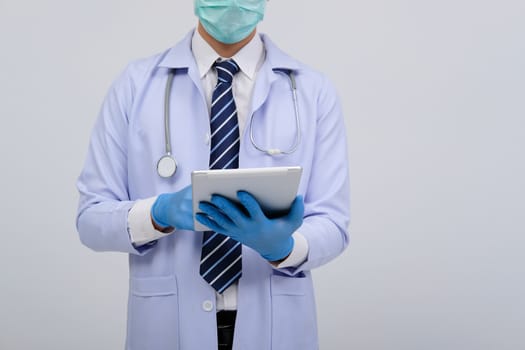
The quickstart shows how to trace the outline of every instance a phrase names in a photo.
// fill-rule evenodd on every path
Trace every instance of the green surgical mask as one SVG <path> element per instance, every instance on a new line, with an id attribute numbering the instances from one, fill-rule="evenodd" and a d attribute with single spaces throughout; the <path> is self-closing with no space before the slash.
<path id="1" fill-rule="evenodd" d="M 236 43 L 246 38 L 255 28 L 259 22 L 263 19 L 265 10 L 266 0 L 195 0 L 194 5 L 194 11 L 207 33 L 220 42 L 228 44 Z"/>

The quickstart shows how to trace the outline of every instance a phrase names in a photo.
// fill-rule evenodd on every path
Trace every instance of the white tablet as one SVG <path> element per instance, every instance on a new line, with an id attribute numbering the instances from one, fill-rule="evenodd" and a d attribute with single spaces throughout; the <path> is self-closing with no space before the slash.
<path id="1" fill-rule="evenodd" d="M 218 194 L 237 202 L 237 192 L 242 190 L 250 193 L 257 199 L 265 213 L 269 215 L 275 215 L 284 214 L 289 210 L 290 206 L 297 194 L 300 179 L 302 172 L 302 168 L 298 166 L 294 167 L 278 167 L 256 168 L 229 169 L 192 171 L 192 188 L 193 210 L 194 214 L 200 211 L 198 207 L 200 201 L 210 201 L 213 194 Z M 202 231 L 209 230 L 209 228 L 194 220 L 195 231 Z"/>

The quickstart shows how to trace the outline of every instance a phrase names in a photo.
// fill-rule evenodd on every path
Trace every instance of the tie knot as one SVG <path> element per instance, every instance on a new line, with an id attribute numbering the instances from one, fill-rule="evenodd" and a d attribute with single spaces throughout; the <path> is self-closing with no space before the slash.
<path id="1" fill-rule="evenodd" d="M 218 81 L 226 83 L 231 84 L 233 79 L 234 75 L 239 72 L 239 68 L 237 64 L 236 64 L 234 60 L 228 59 L 230 60 L 225 60 L 220 62 L 216 62 L 214 65 L 217 71 L 218 75 Z"/>

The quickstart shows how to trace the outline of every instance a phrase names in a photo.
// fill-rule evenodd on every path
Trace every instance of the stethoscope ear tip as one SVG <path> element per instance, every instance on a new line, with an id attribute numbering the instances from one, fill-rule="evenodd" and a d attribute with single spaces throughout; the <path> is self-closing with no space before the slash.
<path id="1" fill-rule="evenodd" d="M 272 156 L 277 155 L 283 154 L 282 153 L 280 149 L 269 149 L 268 148 L 267 153 Z"/>

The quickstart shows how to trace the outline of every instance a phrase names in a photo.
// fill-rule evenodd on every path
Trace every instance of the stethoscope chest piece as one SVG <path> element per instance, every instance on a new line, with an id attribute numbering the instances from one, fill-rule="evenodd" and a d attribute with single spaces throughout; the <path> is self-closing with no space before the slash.
<path id="1" fill-rule="evenodd" d="M 169 154 L 165 154 L 165 155 L 161 157 L 157 163 L 157 169 L 159 176 L 163 177 L 164 178 L 168 178 L 174 175 L 177 169 L 177 163 L 174 158 L 170 155 Z"/>

